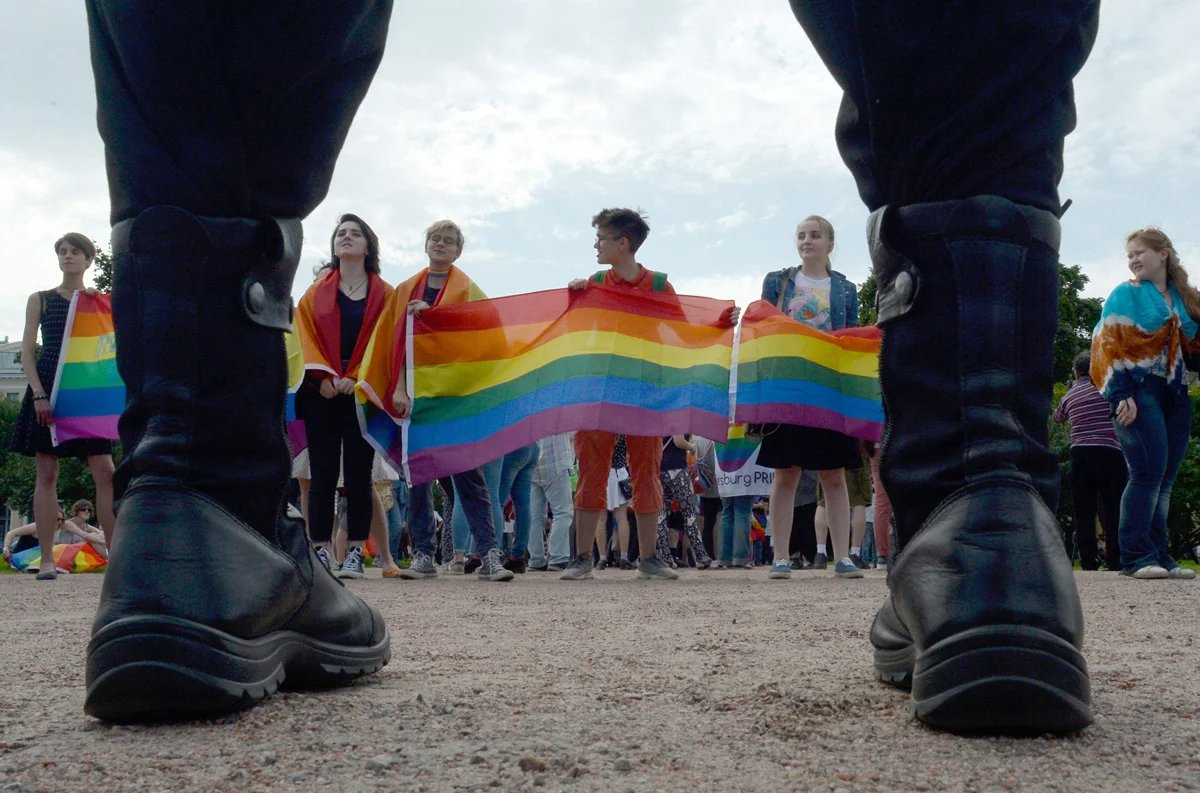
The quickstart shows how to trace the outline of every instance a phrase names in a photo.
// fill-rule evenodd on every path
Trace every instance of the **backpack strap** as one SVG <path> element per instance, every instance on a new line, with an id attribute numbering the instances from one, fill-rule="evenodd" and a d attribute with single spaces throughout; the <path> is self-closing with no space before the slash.
<path id="1" fill-rule="evenodd" d="M 652 291 L 659 292 L 665 292 L 668 279 L 666 272 L 655 271 L 652 278 Z"/>
<path id="2" fill-rule="evenodd" d="M 602 270 L 595 273 L 589 280 L 593 283 L 599 284 L 603 284 L 605 276 L 607 271 Z"/>

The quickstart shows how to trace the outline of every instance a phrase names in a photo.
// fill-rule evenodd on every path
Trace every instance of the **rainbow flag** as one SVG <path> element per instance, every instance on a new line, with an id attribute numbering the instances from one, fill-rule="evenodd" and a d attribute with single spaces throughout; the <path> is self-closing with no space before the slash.
<path id="1" fill-rule="evenodd" d="M 285 418 L 286 434 L 293 458 L 307 447 L 307 436 L 303 420 L 296 416 L 296 397 L 305 375 L 302 350 L 298 335 L 295 331 L 284 332 L 285 350 L 287 357 L 288 379 L 288 389 L 285 405 Z"/>
<path id="2" fill-rule="evenodd" d="M 745 434 L 745 425 L 740 423 L 729 424 L 726 443 L 716 445 L 717 462 L 720 469 L 728 473 L 737 471 L 744 467 L 760 444 L 760 438 L 747 438 Z"/>
<path id="3" fill-rule="evenodd" d="M 115 338 L 110 295 L 76 291 L 70 305 L 51 398 L 54 420 L 50 428 L 53 443 L 57 445 L 76 438 L 118 438 L 117 423 L 125 404 L 125 387 L 117 371 Z"/>
<path id="4" fill-rule="evenodd" d="M 850 328 L 830 334 L 815 330 L 790 318 L 765 301 L 756 301 L 746 311 L 741 329 L 738 353 L 734 421 L 754 423 L 786 423 L 830 429 L 858 438 L 878 441 L 882 432 L 883 414 L 878 376 L 881 331 L 877 327 Z"/>
<path id="5" fill-rule="evenodd" d="M 555 290 L 427 309 L 407 333 L 406 375 L 413 404 L 410 418 L 397 423 L 359 388 L 360 421 L 371 444 L 403 468 L 412 485 L 475 467 L 546 436 L 566 431 L 598 429 L 627 434 L 660 436 L 688 432 L 718 438 L 726 435 L 733 332 L 721 319 L 733 304 L 708 298 L 619 289 L 591 283 L 585 291 Z"/>
<path id="6" fill-rule="evenodd" d="M 88 542 L 70 544 L 57 544 L 53 546 L 55 567 L 73 573 L 100 572 L 106 570 L 107 560 Z M 39 547 L 33 547 L 13 555 L 9 565 L 18 572 L 26 572 L 32 568 L 40 570 L 41 562 L 41 552 Z"/>

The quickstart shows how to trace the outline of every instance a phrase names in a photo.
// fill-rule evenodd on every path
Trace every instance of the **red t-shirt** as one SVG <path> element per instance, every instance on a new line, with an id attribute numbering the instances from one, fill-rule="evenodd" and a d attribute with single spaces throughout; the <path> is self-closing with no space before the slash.
<path id="1" fill-rule="evenodd" d="M 663 280 L 661 288 L 655 289 L 654 280 L 655 272 L 639 264 L 639 271 L 633 280 L 627 281 L 619 278 L 612 267 L 604 271 L 603 281 L 605 285 L 656 291 L 674 296 L 675 291 L 669 281 Z"/>

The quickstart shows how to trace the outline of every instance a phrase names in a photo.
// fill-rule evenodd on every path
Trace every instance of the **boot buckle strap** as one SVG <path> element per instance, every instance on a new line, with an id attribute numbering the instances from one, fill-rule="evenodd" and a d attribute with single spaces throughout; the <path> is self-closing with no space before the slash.
<path id="1" fill-rule="evenodd" d="M 119 222 L 112 227 L 111 248 L 114 257 L 126 253 L 145 253 L 182 248 L 194 253 L 215 252 L 246 254 L 248 268 L 241 284 L 241 309 L 248 319 L 258 325 L 288 331 L 292 328 L 293 304 L 291 290 L 300 255 L 303 234 L 301 221 L 295 218 L 281 219 L 224 218 L 196 216 L 179 207 L 150 207 L 136 217 Z"/>
<path id="2" fill-rule="evenodd" d="M 920 273 L 912 261 L 887 243 L 884 226 L 889 223 L 895 211 L 886 205 L 871 214 L 868 220 L 868 243 L 877 285 L 876 298 L 877 325 L 882 325 L 907 313 L 913 307 L 920 289 Z"/>

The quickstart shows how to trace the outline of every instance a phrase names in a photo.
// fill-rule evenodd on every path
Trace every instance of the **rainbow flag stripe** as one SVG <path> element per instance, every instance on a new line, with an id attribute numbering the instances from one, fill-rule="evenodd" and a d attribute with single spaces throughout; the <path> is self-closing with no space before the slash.
<path id="1" fill-rule="evenodd" d="M 878 362 L 881 333 L 877 327 L 852 328 L 827 334 L 791 319 L 764 301 L 756 301 L 747 309 L 742 324 L 738 354 L 735 421 L 755 423 L 786 423 L 830 429 L 858 438 L 877 441 L 882 433 L 883 413 L 878 377 Z"/>
<path id="2" fill-rule="evenodd" d="M 593 284 L 583 291 L 554 290 L 430 309 L 412 324 L 407 376 L 414 399 L 411 419 L 402 428 L 405 442 L 398 444 L 394 421 L 375 405 L 365 402 L 360 418 L 371 441 L 408 470 L 409 481 L 415 484 L 480 465 L 546 436 L 566 431 L 598 429 L 627 434 L 660 436 L 688 432 L 718 438 L 726 434 L 733 331 L 720 320 L 732 303 L 706 298 L 619 289 Z"/>
<path id="3" fill-rule="evenodd" d="M 51 403 L 55 418 L 51 428 L 52 439 L 55 445 L 79 438 L 118 438 L 117 423 L 125 404 L 125 388 L 116 367 L 116 349 L 110 295 L 77 291 L 73 296 L 69 310 L 55 379 L 51 395 Z"/>
<path id="4" fill-rule="evenodd" d="M 760 438 L 747 438 L 745 434 L 745 425 L 740 423 L 729 424 L 726 443 L 716 445 L 716 453 L 718 465 L 721 470 L 727 472 L 734 472 L 743 468 L 760 444 Z"/>

